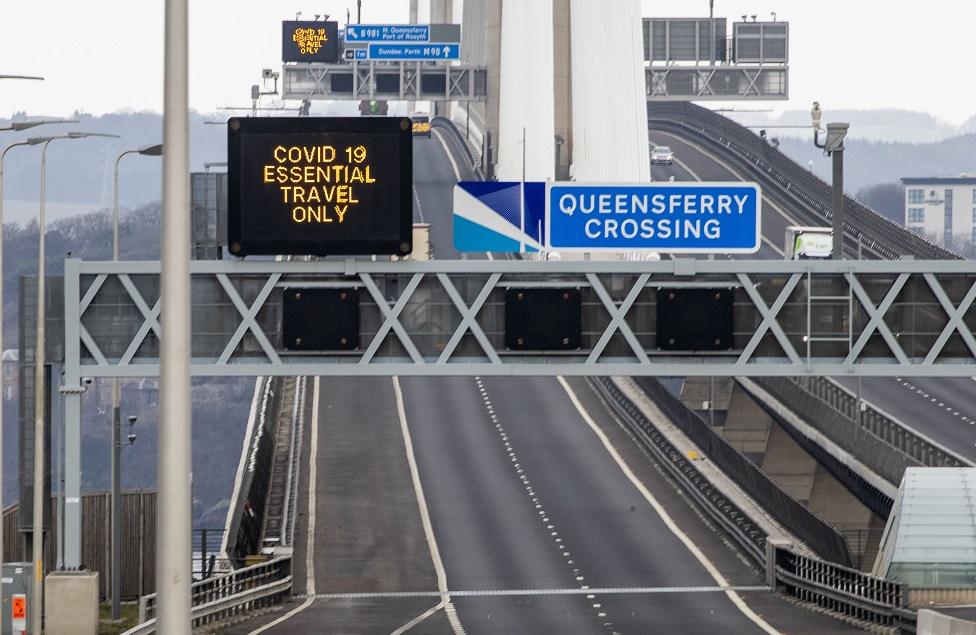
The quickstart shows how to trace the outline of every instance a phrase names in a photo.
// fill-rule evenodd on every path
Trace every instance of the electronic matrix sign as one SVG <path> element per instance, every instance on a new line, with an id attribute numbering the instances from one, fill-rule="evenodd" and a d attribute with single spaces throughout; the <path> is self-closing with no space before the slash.
<path id="1" fill-rule="evenodd" d="M 339 56 L 338 23 L 333 21 L 283 21 L 282 26 L 282 62 L 300 62 L 337 63 Z"/>
<path id="2" fill-rule="evenodd" d="M 232 118 L 228 123 L 228 248 L 233 255 L 406 255 L 412 250 L 412 120 L 392 117 L 336 118 L 291 117 L 287 118 Z"/>

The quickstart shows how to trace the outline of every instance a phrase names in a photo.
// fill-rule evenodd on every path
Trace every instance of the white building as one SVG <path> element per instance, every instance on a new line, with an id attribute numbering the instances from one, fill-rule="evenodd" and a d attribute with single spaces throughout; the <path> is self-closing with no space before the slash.
<path id="1" fill-rule="evenodd" d="M 976 176 L 964 175 L 957 177 L 901 178 L 905 190 L 905 226 L 920 234 L 932 237 L 946 245 L 951 244 L 953 238 L 976 244 Z"/>

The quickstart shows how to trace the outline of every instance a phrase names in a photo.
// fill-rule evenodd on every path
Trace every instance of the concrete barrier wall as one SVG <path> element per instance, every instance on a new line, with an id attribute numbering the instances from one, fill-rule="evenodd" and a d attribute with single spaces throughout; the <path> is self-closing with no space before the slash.
<path id="1" fill-rule="evenodd" d="M 924 635 L 976 635 L 976 622 L 953 617 L 928 609 L 920 609 L 918 612 L 917 633 Z"/>

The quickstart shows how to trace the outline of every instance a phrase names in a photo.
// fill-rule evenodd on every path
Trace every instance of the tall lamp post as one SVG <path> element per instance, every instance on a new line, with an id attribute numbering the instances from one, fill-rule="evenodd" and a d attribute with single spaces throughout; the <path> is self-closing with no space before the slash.
<path id="1" fill-rule="evenodd" d="M 844 149 L 843 143 L 848 131 L 849 123 L 827 123 L 826 128 L 826 138 L 822 144 L 819 140 L 821 129 L 822 112 L 819 102 L 814 102 L 811 111 L 815 146 L 825 151 L 832 159 L 832 258 L 836 260 L 843 260 L 844 214 L 843 155 Z"/>
<path id="2" fill-rule="evenodd" d="M 36 145 L 40 140 L 24 140 L 7 145 L 0 153 L 0 355 L 2 355 L 3 347 L 3 323 L 2 318 L 4 309 L 3 302 L 3 228 L 3 163 L 7 153 L 13 148 L 21 146 L 27 146 Z M 3 380 L 2 368 L 0 369 L 0 509 L 2 509 L 2 495 L 4 487 L 3 470 Z M 3 530 L 2 523 L 0 523 L 0 567 L 3 562 Z M 34 125 L 19 128 L 24 129 L 48 122 L 29 122 Z"/>
<path id="3" fill-rule="evenodd" d="M 40 198 L 39 215 L 37 309 L 34 380 L 34 426 L 33 479 L 32 558 L 35 568 L 33 583 L 33 595 L 35 606 L 41 606 L 43 601 L 43 495 L 45 471 L 44 467 L 45 375 L 45 295 L 46 291 L 45 234 L 46 162 L 48 147 L 52 141 L 64 139 L 70 140 L 91 137 L 119 137 L 111 134 L 76 132 L 61 135 L 27 139 L 30 145 L 42 144 L 40 183 Z M 40 611 L 35 611 L 35 619 L 31 619 L 33 635 L 41 635 Z"/>
<path id="4" fill-rule="evenodd" d="M 120 453 L 121 449 L 120 384 L 119 378 L 113 378 L 111 477 L 111 575 L 112 621 L 120 621 L 121 570 L 120 561 L 121 556 Z M 113 261 L 119 261 L 119 236 L 120 218 L 119 195 L 119 166 L 123 157 L 134 154 L 149 156 L 161 156 L 163 149 L 162 143 L 124 151 L 118 155 L 114 167 L 113 210 Z"/>
<path id="5" fill-rule="evenodd" d="M 160 344 L 160 402 L 158 444 L 158 505 L 164 512 L 157 517 L 157 632 L 161 635 L 183 635 L 191 631 L 191 477 L 190 294 L 190 229 L 188 63 L 188 0 L 165 0 L 164 102 L 163 133 L 163 203 L 161 245 L 160 301 L 165 334 Z"/>

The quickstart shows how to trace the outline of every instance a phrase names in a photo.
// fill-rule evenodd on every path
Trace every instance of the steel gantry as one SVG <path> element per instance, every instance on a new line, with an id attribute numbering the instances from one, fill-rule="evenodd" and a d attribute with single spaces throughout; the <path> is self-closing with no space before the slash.
<path id="1" fill-rule="evenodd" d="M 306 375 L 533 375 L 780 376 L 893 375 L 969 376 L 976 358 L 976 342 L 967 324 L 973 323 L 976 265 L 966 261 L 749 261 L 680 259 L 657 262 L 594 261 L 472 261 L 376 262 L 360 260 L 301 262 L 239 261 L 194 261 L 192 371 L 195 376 Z M 68 374 L 98 377 L 142 377 L 158 375 L 158 347 L 166 326 L 159 323 L 158 262 L 68 262 L 65 283 L 65 361 Z M 553 351 L 510 350 L 505 347 L 505 290 L 513 288 L 565 288 L 581 293 L 581 344 L 578 349 Z M 357 289 L 359 300 L 359 342 L 335 351 L 291 351 L 281 340 L 283 288 Z M 657 342 L 657 293 L 662 289 L 697 288 L 731 289 L 733 296 L 734 335 L 729 347 L 705 352 L 668 350 Z"/>
<path id="2" fill-rule="evenodd" d="M 485 101 L 487 93 L 487 72 L 485 68 L 463 64 L 458 64 L 405 61 L 395 62 L 355 61 L 341 64 L 285 64 L 282 70 L 283 86 L 282 99 L 309 100 L 412 100 Z"/>
<path id="3" fill-rule="evenodd" d="M 306 262 L 250 261 L 192 261 L 192 374 L 196 376 L 345 375 L 470 375 L 842 376 L 846 375 L 927 376 L 970 376 L 976 372 L 976 345 L 969 324 L 976 324 L 976 263 L 969 261 L 772 261 L 679 259 L 654 262 L 606 261 L 475 261 L 379 262 L 353 259 Z M 80 565 L 80 426 L 83 377 L 154 377 L 159 375 L 159 347 L 167 325 L 160 321 L 159 262 L 87 262 L 71 259 L 65 261 L 64 304 L 65 521 L 65 566 Z M 706 352 L 662 350 L 658 338 L 657 299 L 669 290 L 698 288 L 732 291 L 733 336 L 728 348 Z M 509 350 L 505 345 L 507 289 L 569 289 L 579 293 L 579 348 L 555 351 Z M 325 289 L 356 291 L 359 341 L 334 351 L 291 351 L 281 340 L 286 289 Z"/>

